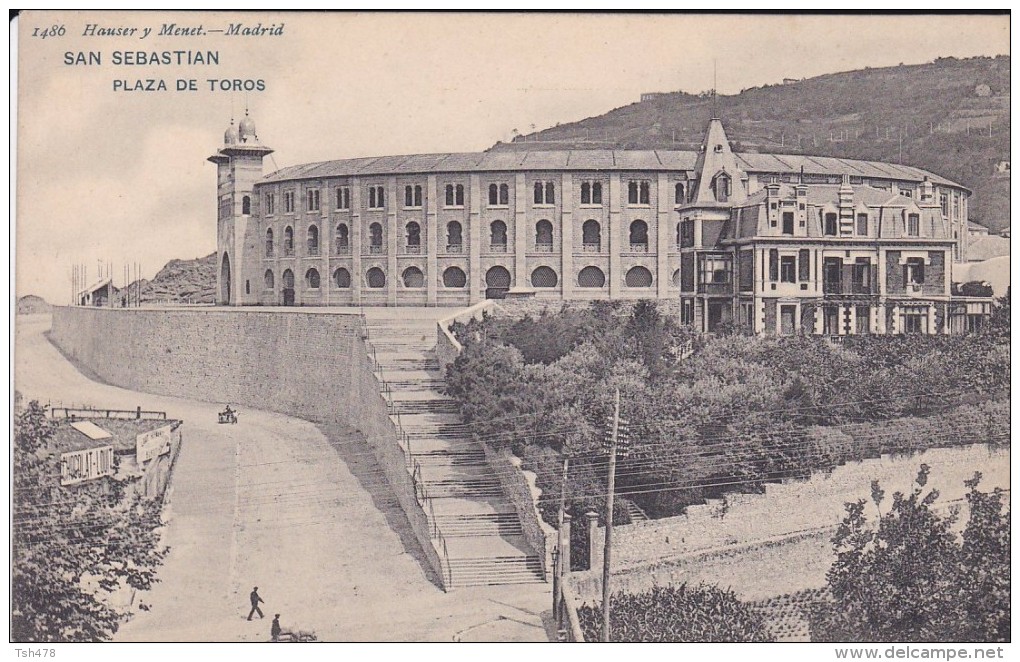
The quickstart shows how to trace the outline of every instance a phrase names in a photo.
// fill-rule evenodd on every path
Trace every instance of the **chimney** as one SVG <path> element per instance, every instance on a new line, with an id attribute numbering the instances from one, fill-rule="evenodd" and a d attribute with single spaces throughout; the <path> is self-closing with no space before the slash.
<path id="1" fill-rule="evenodd" d="M 929 205 L 934 204 L 934 187 L 928 176 L 925 176 L 920 188 L 920 201 L 922 205 Z"/>

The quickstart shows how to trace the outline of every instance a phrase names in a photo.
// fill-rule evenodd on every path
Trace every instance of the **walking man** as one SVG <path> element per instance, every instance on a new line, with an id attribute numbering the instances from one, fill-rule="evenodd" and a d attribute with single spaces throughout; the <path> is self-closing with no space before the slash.
<path id="1" fill-rule="evenodd" d="M 271 640 L 274 642 L 279 641 L 280 636 L 282 631 L 279 621 L 280 614 L 276 614 L 272 622 L 271 629 Z"/>
<path id="2" fill-rule="evenodd" d="M 258 594 L 258 588 L 256 585 L 250 595 L 251 609 L 246 620 L 251 621 L 253 614 L 258 613 L 260 619 L 265 618 L 259 606 L 259 603 L 264 603 L 264 601 Z"/>

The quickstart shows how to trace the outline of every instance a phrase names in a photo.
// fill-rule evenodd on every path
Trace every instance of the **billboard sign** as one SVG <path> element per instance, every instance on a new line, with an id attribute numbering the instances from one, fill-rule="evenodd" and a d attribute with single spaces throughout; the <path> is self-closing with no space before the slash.
<path id="1" fill-rule="evenodd" d="M 114 476 L 114 454 L 112 445 L 102 447 L 78 450 L 61 454 L 61 485 L 64 486 L 76 484 L 106 476 Z"/>
<path id="2" fill-rule="evenodd" d="M 167 425 L 151 431 L 140 434 L 136 437 L 136 459 L 139 465 L 169 451 L 172 434 L 172 425 Z"/>

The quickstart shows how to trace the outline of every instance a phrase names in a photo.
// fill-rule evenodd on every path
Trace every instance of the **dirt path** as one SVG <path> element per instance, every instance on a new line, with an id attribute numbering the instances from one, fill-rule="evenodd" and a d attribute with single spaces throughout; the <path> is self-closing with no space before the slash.
<path id="1" fill-rule="evenodd" d="M 349 428 L 320 429 L 306 421 L 267 412 L 243 409 L 238 425 L 217 425 L 215 413 L 223 405 L 134 392 L 92 381 L 76 369 L 44 337 L 51 320 L 48 315 L 17 317 L 14 384 L 25 398 L 58 404 L 95 404 L 109 407 L 165 410 L 185 422 L 183 448 L 173 474 L 166 538 L 172 550 L 159 574 L 160 584 L 139 599 L 153 606 L 124 625 L 115 639 L 128 641 L 266 641 L 271 614 L 280 613 L 283 624 L 314 630 L 325 641 L 446 641 L 459 640 L 548 641 L 541 613 L 549 611 L 549 585 L 483 587 L 444 593 L 436 587 L 418 560 L 420 552 L 366 447 Z M 248 594 L 255 584 L 265 600 L 265 620 L 246 621 Z"/>

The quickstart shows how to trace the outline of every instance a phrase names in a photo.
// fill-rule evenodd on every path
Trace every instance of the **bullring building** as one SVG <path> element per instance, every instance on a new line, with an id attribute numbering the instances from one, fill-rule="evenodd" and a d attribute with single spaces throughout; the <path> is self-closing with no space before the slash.
<path id="1" fill-rule="evenodd" d="M 235 131 L 232 122 L 221 147 L 209 160 L 218 165 L 217 302 L 226 305 L 383 306 L 466 306 L 491 297 L 560 301 L 657 299 L 679 302 L 680 320 L 708 333 L 733 324 L 763 334 L 944 333 L 972 329 L 989 309 L 989 302 L 952 296 L 952 264 L 966 252 L 968 189 L 932 173 L 902 165 L 826 157 L 732 152 L 720 120 L 711 120 L 699 152 L 654 150 L 493 151 L 348 159 L 291 166 L 263 176 L 263 159 L 273 151 L 259 142 L 253 120 L 247 114 Z"/>

